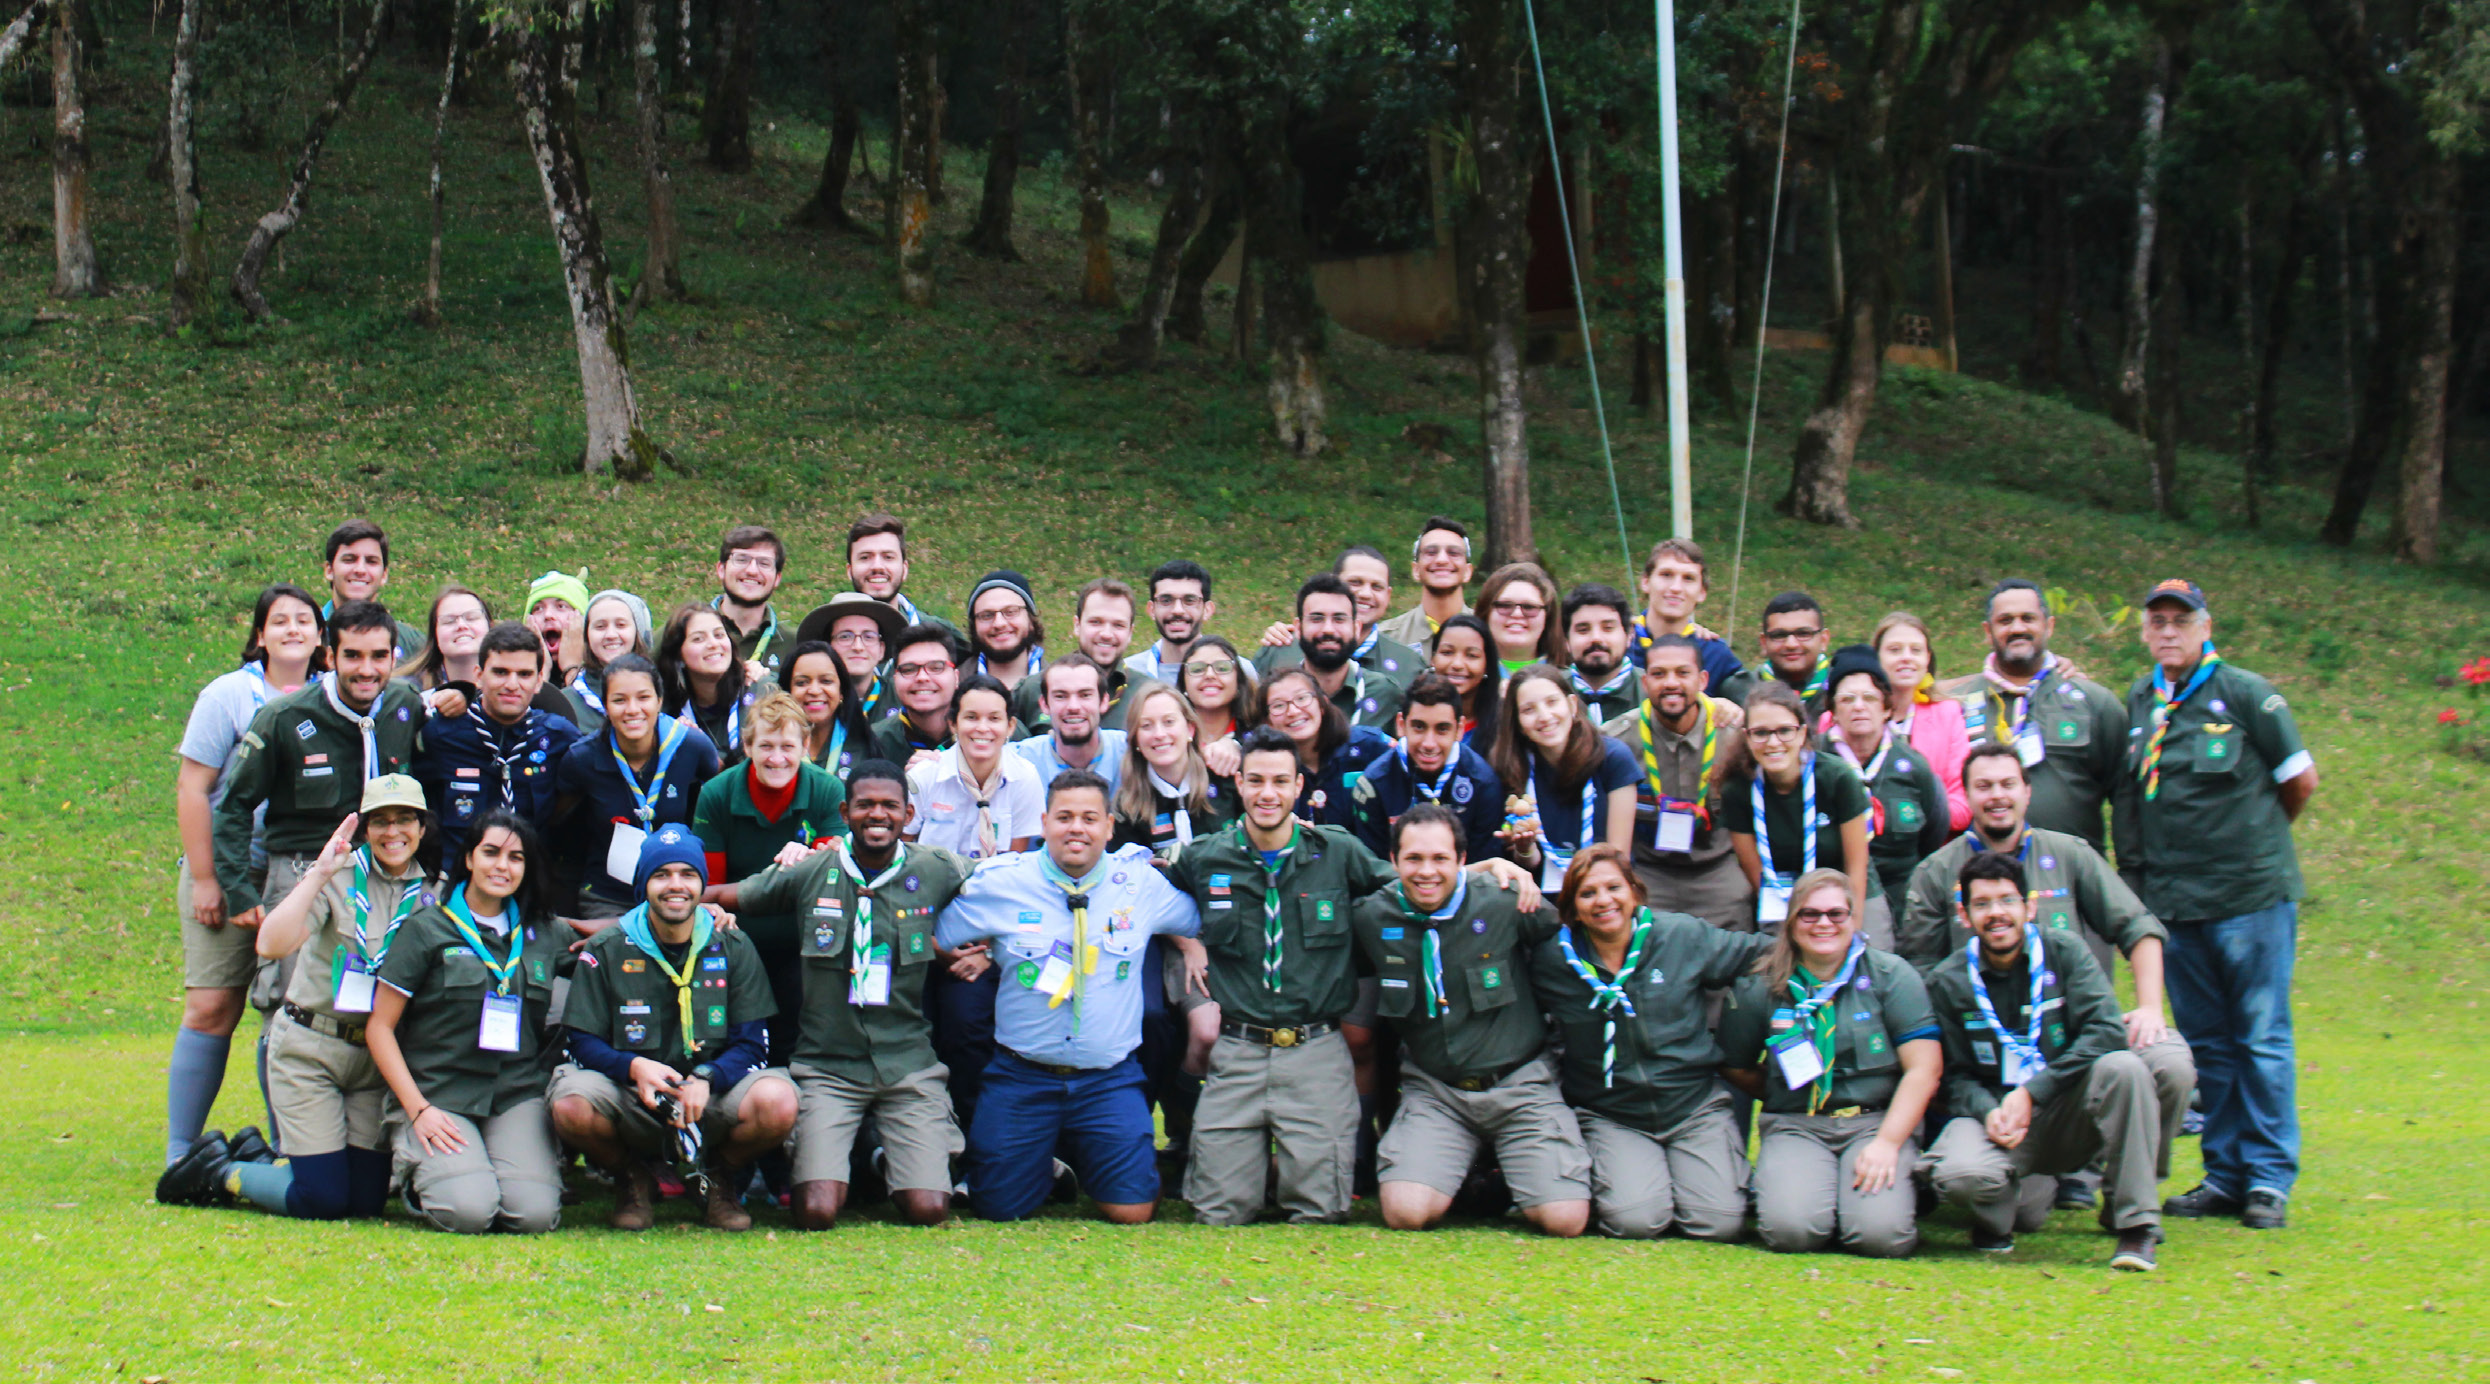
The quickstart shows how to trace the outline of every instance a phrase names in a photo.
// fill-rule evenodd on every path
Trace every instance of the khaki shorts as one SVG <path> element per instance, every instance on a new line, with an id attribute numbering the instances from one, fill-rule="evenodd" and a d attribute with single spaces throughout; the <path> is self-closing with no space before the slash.
<path id="1" fill-rule="evenodd" d="M 174 904 L 179 921 L 184 953 L 184 983 L 187 988 L 240 989 L 247 987 L 261 962 L 255 951 L 256 929 L 228 924 L 211 929 L 198 924 L 193 917 L 194 887 L 185 856 L 177 861 Z"/>
<path id="2" fill-rule="evenodd" d="M 265 1014 L 277 1010 L 290 986 L 300 952 L 299 948 L 284 958 L 257 961 L 248 996 L 249 1005 Z M 271 853 L 262 890 L 262 911 L 271 910 L 284 901 L 303 879 L 316 859 L 313 855 Z M 255 948 L 255 936 L 249 944 Z"/>
<path id="3" fill-rule="evenodd" d="M 1404 1064 L 1399 1108 L 1379 1147 L 1378 1180 L 1419 1183 L 1447 1196 L 1457 1195 L 1482 1145 L 1492 1141 L 1497 1161 L 1519 1208 L 1590 1199 L 1590 1159 L 1573 1110 L 1563 1101 L 1550 1060 L 1542 1056 L 1523 1066 L 1495 1087 L 1474 1093 L 1460 1090 Z"/>
<path id="4" fill-rule="evenodd" d="M 367 1048 L 318 1032 L 279 1010 L 267 1022 L 267 1064 L 268 1102 L 288 1155 L 315 1155 L 349 1148 L 382 1149 L 386 1143 L 382 1112 L 388 1090 Z"/>
<path id="5" fill-rule="evenodd" d="M 1180 1016 L 1187 1015 L 1202 1006 L 1214 1003 L 1208 996 L 1191 990 L 1186 984 L 1185 967 L 1182 953 L 1171 944 L 1163 947 L 1162 983 L 1167 1003 L 1171 1010 Z"/>
<path id="6" fill-rule="evenodd" d="M 612 1123 L 624 1146 L 644 1155 L 668 1155 L 673 1149 L 671 1130 L 628 1089 L 598 1071 L 567 1062 L 555 1069 L 544 1098 L 549 1109 L 565 1098 L 579 1097 Z M 714 1095 L 699 1122 L 705 1142 L 717 1142 L 730 1137 L 738 1122 L 741 1104 L 762 1080 L 790 1081 L 783 1069 L 755 1068 L 723 1094 Z"/>
<path id="7" fill-rule="evenodd" d="M 799 1065 L 791 1069 L 799 1094 L 791 1177 L 793 1182 L 849 1182 L 854 1143 L 865 1117 L 872 1116 L 885 1153 L 884 1178 L 892 1190 L 948 1191 L 954 1183 L 950 1162 L 966 1148 L 948 1092 L 949 1068 L 939 1062 L 886 1086 L 865 1085 Z"/>

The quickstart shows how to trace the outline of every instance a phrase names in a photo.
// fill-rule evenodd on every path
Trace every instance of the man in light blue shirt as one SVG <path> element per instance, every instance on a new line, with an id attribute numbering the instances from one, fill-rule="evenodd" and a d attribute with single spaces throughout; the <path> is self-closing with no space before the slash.
<path id="1" fill-rule="evenodd" d="M 1043 1203 L 1053 1186 L 1053 1153 L 1061 1141 L 1082 1184 L 1110 1223 L 1139 1224 L 1153 1219 L 1160 1192 L 1145 1079 L 1137 1058 L 1145 985 L 1160 983 L 1159 973 L 1143 961 L 1152 934 L 1197 935 L 1200 926 L 1193 902 L 1152 867 L 1146 847 L 1107 851 L 1114 827 L 1108 784 L 1086 769 L 1065 769 L 1049 786 L 1040 850 L 1002 857 L 978 869 L 941 915 L 936 938 L 945 949 L 989 942 L 1002 978 L 996 1009 L 996 1049 L 969 1132 L 968 1177 L 972 1210 L 990 1220 L 1024 1219 Z"/>
<path id="2" fill-rule="evenodd" d="M 1047 735 L 1014 742 L 1013 751 L 1038 769 L 1042 787 L 1070 768 L 1086 769 L 1104 779 L 1111 801 L 1119 781 L 1126 745 L 1124 732 L 1099 728 L 1109 697 L 1109 670 L 1081 653 L 1055 658 L 1041 673 L 1041 706 L 1051 725 Z"/>

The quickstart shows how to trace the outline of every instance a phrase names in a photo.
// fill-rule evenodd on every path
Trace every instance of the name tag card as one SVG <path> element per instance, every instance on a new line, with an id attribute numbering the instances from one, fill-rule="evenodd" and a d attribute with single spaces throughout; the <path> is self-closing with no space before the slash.
<path id="1" fill-rule="evenodd" d="M 1663 852 L 1691 853 L 1694 843 L 1697 820 L 1692 811 L 1672 804 L 1663 806 L 1657 816 L 1654 843 L 1654 849 Z"/>
<path id="2" fill-rule="evenodd" d="M 1787 917 L 1792 889 L 1792 884 L 1775 884 L 1767 882 L 1761 888 L 1758 899 L 1758 924 L 1779 924 Z"/>
<path id="3" fill-rule="evenodd" d="M 482 1002 L 478 1046 L 483 1051 L 515 1053 L 520 1050 L 521 999 L 517 996 L 487 995 Z"/>
<path id="4" fill-rule="evenodd" d="M 887 1006 L 891 1000 L 892 972 L 889 947 L 885 945 L 875 947 L 864 969 L 858 974 L 851 998 L 859 1006 Z"/>
<path id="5" fill-rule="evenodd" d="M 339 1014 L 369 1014 L 374 1007 L 375 982 L 363 958 L 349 951 L 340 950 L 337 954 L 339 964 L 335 977 L 333 1008 Z"/>
<path id="6" fill-rule="evenodd" d="M 1826 1068 L 1808 1029 L 1803 1025 L 1769 1045 L 1776 1066 L 1789 1089 L 1799 1089 L 1819 1080 Z"/>
<path id="7" fill-rule="evenodd" d="M 2028 1061 L 2024 1053 L 2013 1044 L 2003 1044 L 2001 1054 L 2001 1081 L 2009 1088 L 2019 1088 L 2025 1085 L 2038 1073 L 2039 1067 Z"/>
<path id="8" fill-rule="evenodd" d="M 1068 993 L 1073 979 L 1072 948 L 1068 942 L 1056 942 L 1042 964 L 1036 984 L 1037 989 L 1051 996 L 1059 998 Z"/>
<path id="9" fill-rule="evenodd" d="M 628 882 L 634 877 L 642 845 L 648 834 L 637 826 L 617 822 L 614 827 L 605 862 L 605 868 L 608 875 L 617 880 Z"/>
<path id="10" fill-rule="evenodd" d="M 2040 732 L 2036 727 L 2027 727 L 2016 738 L 2015 748 L 2019 761 L 2027 768 L 2039 766 L 2045 760 L 2046 748 Z"/>

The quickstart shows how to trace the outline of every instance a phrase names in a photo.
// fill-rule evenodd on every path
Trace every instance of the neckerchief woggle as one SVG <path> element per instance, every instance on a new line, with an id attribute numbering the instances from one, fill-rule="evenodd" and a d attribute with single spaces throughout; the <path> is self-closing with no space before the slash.
<path id="1" fill-rule="evenodd" d="M 1820 1059 L 1821 1071 L 1811 1087 L 1809 1113 L 1815 1115 L 1831 1092 L 1834 1064 L 1834 1028 L 1838 1015 L 1837 996 L 1852 980 L 1865 955 L 1867 944 L 1864 935 L 1854 933 L 1842 967 L 1833 978 L 1809 992 L 1800 975 L 1813 979 L 1802 964 L 1787 983 L 1790 997 L 1799 1001 L 1793 1011 L 1794 1024 L 1807 1025 Z"/>
<path id="2" fill-rule="evenodd" d="M 1444 976 L 1441 941 L 1435 925 L 1457 916 L 1465 902 L 1468 878 L 1465 870 L 1457 876 L 1456 889 L 1443 907 L 1432 912 L 1423 911 L 1408 898 L 1405 885 L 1396 882 L 1393 887 L 1407 916 L 1429 924 L 1421 933 L 1421 964 L 1423 991 L 1427 1017 L 1431 1019 L 1450 1007 Z"/>
<path id="3" fill-rule="evenodd" d="M 526 930 L 516 917 L 511 917 L 509 930 L 510 946 L 508 959 L 497 961 L 479 930 L 466 899 L 466 884 L 462 882 L 454 887 L 446 903 L 446 909 L 465 944 L 483 963 L 492 977 L 496 994 L 509 996 L 523 957 Z"/>
<path id="4" fill-rule="evenodd" d="M 856 908 L 849 949 L 850 969 L 850 1004 L 865 1005 L 865 976 L 877 951 L 887 961 L 888 945 L 876 948 L 873 943 L 873 891 L 887 885 L 903 867 L 907 855 L 905 843 L 897 844 L 888 866 L 869 879 L 854 860 L 845 838 L 834 838 L 830 848 L 841 870 L 855 885 Z"/>
<path id="5" fill-rule="evenodd" d="M 1558 936 L 1561 953 L 1570 968 L 1593 992 L 1588 1006 L 1605 1014 L 1602 1067 L 1602 1089 L 1613 1089 L 1616 1054 L 1617 1018 L 1620 1011 L 1627 1018 L 1638 1017 L 1625 985 L 1639 966 L 1655 919 L 1647 907 L 1639 910 L 1628 950 L 1613 978 L 1603 981 L 1596 970 L 1579 956 L 1571 938 L 1572 928 L 1559 929 Z"/>
<path id="6" fill-rule="evenodd" d="M 2212 640 L 2205 640 L 2199 665 L 2186 684 L 2173 696 L 2166 670 L 2157 665 L 2153 673 L 2152 688 L 2155 704 L 2151 717 L 2152 728 L 2139 767 L 2139 776 L 2144 780 L 2144 796 L 2148 801 L 2157 798 L 2159 786 L 2159 765 L 2172 717 L 2177 709 L 2208 681 L 2221 662 Z"/>
<path id="7" fill-rule="evenodd" d="M 1406 737 L 1396 745 L 1403 772 L 1410 780 L 1414 794 L 1430 802 L 1441 803 L 1446 790 L 1457 771 L 1460 747 L 1457 743 L 1447 754 L 1444 767 L 1431 785 L 1421 778 L 1410 757 Z"/>
<path id="8" fill-rule="evenodd" d="M 657 804 L 650 792 L 642 789 L 635 772 L 619 747 L 618 734 L 608 725 L 608 748 L 634 801 L 633 815 L 638 818 L 642 831 L 653 830 Z M 658 720 L 657 746 L 650 786 L 652 791 L 663 784 L 675 753 L 688 736 L 684 721 L 659 714 Z"/>
<path id="9" fill-rule="evenodd" d="M 712 939 L 715 929 L 715 917 L 707 906 L 696 906 L 693 922 L 694 930 L 679 971 L 667 962 L 649 919 L 647 903 L 641 903 L 622 916 L 618 924 L 629 944 L 650 958 L 675 989 L 681 1040 L 686 1058 L 696 1057 L 699 1049 L 694 1022 L 693 990 L 700 957 Z"/>
<path id="10" fill-rule="evenodd" d="M 526 723 L 525 712 L 518 726 L 505 728 L 485 714 L 480 706 L 470 702 L 467 713 L 488 753 L 492 756 L 499 772 L 499 793 L 501 806 L 515 808 L 515 782 L 518 764 L 526 752 Z M 506 728 L 517 733 L 517 746 L 505 753 L 498 733 Z"/>
<path id="11" fill-rule="evenodd" d="M 364 970 L 377 973 L 384 961 L 399 929 L 422 902 L 420 871 L 393 882 L 401 883 L 403 887 L 396 906 L 380 936 L 377 948 L 372 945 L 368 931 L 371 908 L 368 890 L 369 870 L 375 864 L 367 847 L 358 847 L 353 853 L 354 869 L 349 891 L 354 910 L 354 942 L 356 955 L 366 962 Z"/>
<path id="12" fill-rule="evenodd" d="M 1979 938 L 1975 935 L 1965 947 L 1973 999 L 1978 1013 L 1998 1036 L 2001 1044 L 2020 1062 L 2022 1081 L 2007 1083 L 2019 1087 L 2047 1065 L 2040 1043 L 2042 1028 L 2041 1011 L 2048 982 L 2052 979 L 2045 966 L 2045 948 L 2039 927 L 2026 923 L 2027 966 L 2030 979 L 2030 992 L 2025 1018 L 2027 1033 L 2018 1036 L 2001 1023 L 1982 973 L 1982 956 Z M 2001 1081 L 2007 1068 L 2001 1059 Z"/>
<path id="13" fill-rule="evenodd" d="M 1719 729 L 1712 699 L 1697 694 L 1701 705 L 1701 737 L 1697 776 L 1689 804 L 1695 816 L 1708 828 L 1711 824 L 1707 803 L 1711 774 L 1718 757 Z M 1641 761 L 1650 792 L 1656 804 L 1664 804 L 1670 799 L 1665 792 L 1657 749 L 1658 723 L 1652 703 L 1646 700 L 1640 709 Z"/>
<path id="14" fill-rule="evenodd" d="M 1751 782 L 1751 798 L 1755 832 L 1762 858 L 1766 887 L 1790 888 L 1799 876 L 1817 868 L 1818 840 L 1816 825 L 1816 781 L 1813 750 L 1802 755 L 1800 833 L 1802 845 L 1801 869 L 1795 873 L 1779 870 L 1766 815 L 1765 775 L 1759 768 Z"/>
<path id="15" fill-rule="evenodd" d="M 2055 654 L 2044 653 L 2040 670 L 2022 690 L 2015 714 L 2002 742 L 2013 746 L 2030 725 L 2034 709 L 2058 665 Z M 2006 694 L 2014 691 L 2000 670 L 1993 651 L 1984 662 L 1982 676 L 1990 685 L 1989 695 L 1993 703 L 1996 721 L 2003 723 L 2007 720 L 2004 702 Z"/>
<path id="16" fill-rule="evenodd" d="M 370 711 L 356 712 L 345 706 L 338 691 L 338 677 L 334 671 L 321 675 L 321 686 L 328 706 L 341 717 L 352 723 L 359 731 L 362 762 L 362 780 L 367 783 L 380 774 L 375 733 L 375 719 Z M 373 709 L 377 709 L 379 700 L 376 696 Z"/>
<path id="17" fill-rule="evenodd" d="M 1071 1001 L 1073 1033 L 1078 1034 L 1081 1020 L 1081 1003 L 1085 989 L 1085 977 L 1095 971 L 1100 949 L 1088 940 L 1089 893 L 1083 882 L 1074 879 L 1061 869 L 1047 853 L 1038 851 L 1042 874 L 1064 891 L 1072 922 L 1073 942 L 1073 960 L 1065 982 L 1048 1000 L 1050 1010 Z M 1106 862 L 1103 858 L 1091 873 L 1091 879 L 1103 879 Z"/>

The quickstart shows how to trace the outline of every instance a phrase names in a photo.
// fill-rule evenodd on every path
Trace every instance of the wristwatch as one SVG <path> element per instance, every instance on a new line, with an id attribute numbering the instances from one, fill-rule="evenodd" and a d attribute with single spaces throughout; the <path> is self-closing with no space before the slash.
<path id="1" fill-rule="evenodd" d="M 703 1063 L 694 1067 L 689 1074 L 693 1078 L 715 1087 L 716 1083 L 717 1069 L 713 1063 Z"/>

